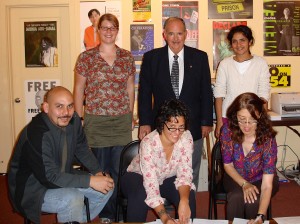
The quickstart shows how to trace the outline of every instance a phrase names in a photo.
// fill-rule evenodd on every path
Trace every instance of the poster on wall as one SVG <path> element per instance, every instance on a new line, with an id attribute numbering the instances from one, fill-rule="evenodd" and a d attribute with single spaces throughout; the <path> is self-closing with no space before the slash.
<path id="1" fill-rule="evenodd" d="M 25 53 L 25 67 L 58 67 L 58 61 L 57 38 L 57 21 L 41 21 L 39 22 L 24 22 L 24 31 Z"/>
<path id="2" fill-rule="evenodd" d="M 60 86 L 60 81 L 58 80 L 25 80 L 24 85 L 25 106 L 26 111 L 25 114 L 26 123 L 29 123 L 32 119 L 36 115 L 41 112 L 41 106 L 44 100 L 44 96 L 47 91 L 56 86 Z"/>
<path id="3" fill-rule="evenodd" d="M 264 0 L 264 13 L 263 17 L 264 25 L 264 56 L 300 56 L 300 1 L 276 1 Z"/>
<path id="4" fill-rule="evenodd" d="M 154 48 L 154 25 L 131 25 L 130 28 L 131 43 L 130 46 L 131 52 L 133 56 L 136 61 L 141 61 L 144 53 Z"/>
<path id="5" fill-rule="evenodd" d="M 252 19 L 253 17 L 253 0 L 208 0 L 208 18 L 211 19 Z"/>
<path id="6" fill-rule="evenodd" d="M 270 64 L 269 67 L 269 71 L 271 75 L 270 79 L 270 83 L 272 88 L 279 87 L 291 87 L 291 64 Z"/>
<path id="7" fill-rule="evenodd" d="M 86 28 L 93 26 L 88 16 L 88 12 L 92 9 L 96 9 L 100 12 L 100 16 L 106 13 L 110 13 L 115 15 L 117 18 L 119 22 L 119 30 L 118 35 L 116 40 L 116 44 L 120 47 L 122 47 L 122 32 L 121 5 L 121 1 L 95 1 L 91 2 L 80 2 L 80 32 L 81 38 L 80 36 L 81 46 L 81 52 L 85 51 L 86 49 L 84 43 L 84 37 Z M 100 35 L 97 33 L 95 33 L 95 35 Z"/>
<path id="8" fill-rule="evenodd" d="M 132 0 L 133 12 L 133 21 L 136 22 L 151 22 L 151 0 Z"/>
<path id="9" fill-rule="evenodd" d="M 231 48 L 230 44 L 227 39 L 227 35 L 232 27 L 234 27 L 240 25 L 247 25 L 247 21 L 214 21 L 213 24 L 213 70 L 216 70 L 219 63 L 221 61 L 225 58 L 230 56 L 234 54 Z"/>
<path id="10" fill-rule="evenodd" d="M 133 117 L 135 124 L 135 125 L 137 128 L 139 124 L 138 113 L 138 94 L 139 78 L 140 68 L 140 64 L 137 64 L 136 62 L 136 66 L 135 83 L 135 99 L 134 104 Z"/>
<path id="11" fill-rule="evenodd" d="M 162 4 L 162 24 L 164 24 L 165 20 L 169 18 L 170 17 L 178 17 L 182 18 L 185 22 L 187 31 L 187 37 L 185 43 L 186 45 L 191 47 L 198 48 L 198 17 L 199 19 L 198 10 L 198 1 L 187 1 L 183 2 L 179 1 L 163 1 Z"/>

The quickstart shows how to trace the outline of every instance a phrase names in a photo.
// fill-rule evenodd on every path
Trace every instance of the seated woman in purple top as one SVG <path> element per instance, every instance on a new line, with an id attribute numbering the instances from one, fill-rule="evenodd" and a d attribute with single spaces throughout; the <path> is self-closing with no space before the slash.
<path id="1" fill-rule="evenodd" d="M 236 98 L 230 106 L 227 111 L 228 124 L 225 124 L 222 128 L 220 137 L 222 154 L 225 172 L 223 181 L 225 190 L 227 193 L 227 218 L 232 221 L 234 217 L 241 218 L 245 218 L 251 220 L 247 223 L 263 223 L 271 198 L 278 190 L 278 178 L 276 174 L 277 150 L 277 146 L 275 137 L 276 132 L 272 127 L 271 122 L 264 107 L 264 101 L 259 98 L 255 93 L 243 93 Z"/>

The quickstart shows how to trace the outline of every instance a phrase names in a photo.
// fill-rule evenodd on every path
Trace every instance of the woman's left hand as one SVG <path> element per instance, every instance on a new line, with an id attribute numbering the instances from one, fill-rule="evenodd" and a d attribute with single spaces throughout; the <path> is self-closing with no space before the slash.
<path id="1" fill-rule="evenodd" d="M 188 201 L 184 201 L 180 200 L 178 209 L 179 223 L 182 224 L 186 224 L 190 223 L 191 213 L 190 206 L 189 208 L 189 203 Z"/>

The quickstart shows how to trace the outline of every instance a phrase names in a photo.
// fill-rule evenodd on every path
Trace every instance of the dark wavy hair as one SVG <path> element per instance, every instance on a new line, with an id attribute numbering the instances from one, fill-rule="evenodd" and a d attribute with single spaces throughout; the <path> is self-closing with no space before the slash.
<path id="1" fill-rule="evenodd" d="M 228 32 L 227 38 L 231 46 L 232 44 L 232 40 L 235 33 L 241 33 L 247 38 L 249 42 L 252 41 L 252 45 L 254 45 L 255 40 L 253 36 L 251 28 L 247 27 L 249 26 L 243 25 L 238 25 L 240 26 L 236 26 L 231 28 L 229 34 Z"/>
<path id="2" fill-rule="evenodd" d="M 232 103 L 229 107 L 226 114 L 228 119 L 229 124 L 229 128 L 232 132 L 232 140 L 237 143 L 241 144 L 243 141 L 243 137 L 244 135 L 239 126 L 237 116 L 237 112 L 243 109 L 247 109 L 253 118 L 257 120 L 256 137 L 257 145 L 261 145 L 268 139 L 276 136 L 277 132 L 273 128 L 267 112 L 264 107 L 264 101 L 255 94 L 254 93 L 246 92 L 247 93 L 240 94 Z"/>
<path id="3" fill-rule="evenodd" d="M 166 122 L 170 121 L 173 116 L 174 118 L 182 116 L 184 118 L 185 122 L 185 130 L 189 129 L 188 128 L 189 120 L 189 113 L 187 108 L 184 103 L 179 100 L 174 99 L 170 99 L 172 100 L 165 101 L 162 105 L 158 111 L 155 121 L 155 127 L 159 134 L 161 134 L 164 127 L 165 122 Z"/>

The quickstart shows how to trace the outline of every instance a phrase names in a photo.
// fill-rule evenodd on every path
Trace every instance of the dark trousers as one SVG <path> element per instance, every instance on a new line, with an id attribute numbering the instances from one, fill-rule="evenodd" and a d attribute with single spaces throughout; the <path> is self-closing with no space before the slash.
<path id="1" fill-rule="evenodd" d="M 99 162 L 101 170 L 110 174 L 114 181 L 115 188 L 113 193 L 109 200 L 103 209 L 100 213 L 99 216 L 103 218 L 109 218 L 112 220 L 114 220 L 116 213 L 116 205 L 117 189 L 117 185 L 119 169 L 120 157 L 122 150 L 125 146 L 111 146 L 113 147 L 92 148 L 92 151 L 96 157 Z"/>
<path id="2" fill-rule="evenodd" d="M 229 220 L 233 220 L 235 216 L 236 218 L 251 219 L 255 219 L 258 212 L 260 199 L 260 192 L 258 195 L 257 200 L 254 201 L 254 203 L 245 203 L 244 200 L 243 192 L 242 187 L 237 184 L 230 176 L 225 173 L 224 176 L 223 182 L 224 184 L 224 188 L 227 193 L 227 219 Z M 279 188 L 277 175 L 275 175 L 273 180 L 272 197 L 275 195 Z M 256 186 L 259 190 L 260 191 L 261 189 L 262 180 L 260 180 L 252 183 L 250 183 Z"/>
<path id="3" fill-rule="evenodd" d="M 142 175 L 136 173 L 130 172 L 126 172 L 121 179 L 121 186 L 122 192 L 128 200 L 127 215 L 127 222 L 146 222 L 147 214 L 149 208 L 145 202 L 146 197 L 146 193 L 143 184 L 143 179 Z M 179 194 L 175 187 L 174 183 L 176 176 L 164 180 L 163 184 L 159 188 L 161 197 L 166 198 L 170 203 L 174 205 L 177 212 L 180 199 Z M 189 197 L 189 203 L 191 211 L 191 219 L 195 218 L 196 214 L 196 203 L 195 192 L 191 189 Z"/>

